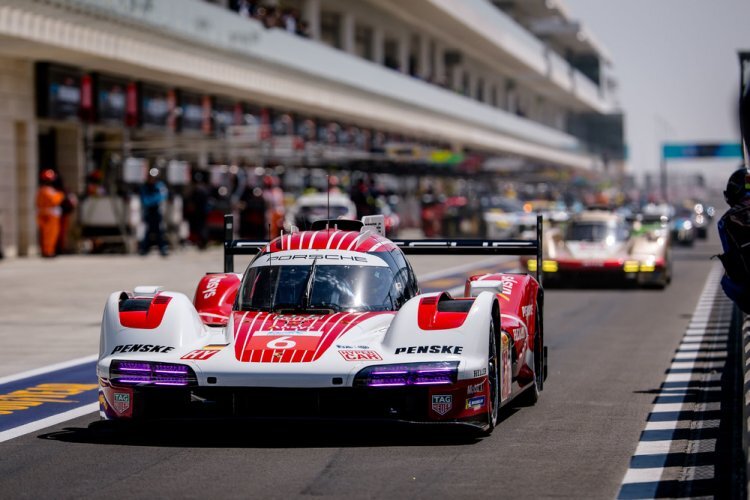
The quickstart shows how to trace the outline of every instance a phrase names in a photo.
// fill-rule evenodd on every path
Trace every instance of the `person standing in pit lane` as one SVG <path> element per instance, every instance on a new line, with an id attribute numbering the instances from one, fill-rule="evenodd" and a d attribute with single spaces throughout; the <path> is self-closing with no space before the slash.
<path id="1" fill-rule="evenodd" d="M 42 257 L 48 258 L 55 257 L 58 240 L 60 234 L 62 210 L 61 205 L 65 197 L 64 192 L 55 188 L 55 182 L 57 178 L 57 173 L 51 169 L 44 169 L 40 175 L 39 189 L 36 196 L 37 218 L 41 251 Z"/>
<path id="2" fill-rule="evenodd" d="M 726 271 L 721 281 L 722 288 L 727 296 L 743 311 L 750 314 L 750 277 L 747 266 L 748 252 L 743 249 L 745 243 L 743 239 L 750 237 L 750 183 L 750 173 L 744 167 L 735 171 L 729 178 L 724 195 L 726 202 L 731 206 L 718 222 L 718 230 L 724 253 L 719 256 Z"/>
<path id="3" fill-rule="evenodd" d="M 159 171 L 155 168 L 150 168 L 146 182 L 141 186 L 140 193 L 140 197 L 143 221 L 145 225 L 145 234 L 139 245 L 139 251 L 140 255 L 145 255 L 149 252 L 152 242 L 157 245 L 162 256 L 168 256 L 168 250 L 163 223 L 163 206 L 167 199 L 168 192 L 164 183 L 158 179 Z"/>

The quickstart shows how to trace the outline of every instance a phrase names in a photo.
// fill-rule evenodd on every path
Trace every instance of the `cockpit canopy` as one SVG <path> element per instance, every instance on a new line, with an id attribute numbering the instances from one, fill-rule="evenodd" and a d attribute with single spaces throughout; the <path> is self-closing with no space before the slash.
<path id="1" fill-rule="evenodd" d="M 392 260 L 390 253 L 332 252 L 321 250 L 305 251 L 288 251 L 262 254 L 252 262 L 244 275 L 239 292 L 236 306 L 239 310 L 258 311 L 323 313 L 346 311 L 350 312 L 387 311 L 395 310 L 417 292 L 409 279 L 410 269 L 400 268 Z"/>

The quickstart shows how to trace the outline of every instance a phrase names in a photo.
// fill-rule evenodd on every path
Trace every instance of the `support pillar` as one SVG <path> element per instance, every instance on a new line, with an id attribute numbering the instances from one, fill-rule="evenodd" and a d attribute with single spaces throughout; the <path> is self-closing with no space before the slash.
<path id="1" fill-rule="evenodd" d="M 408 33 L 404 32 L 398 39 L 398 59 L 399 69 L 401 73 L 408 74 L 409 70 L 410 46 L 410 39 Z"/>
<path id="2" fill-rule="evenodd" d="M 321 35 L 321 15 L 320 0 L 305 0 L 302 11 L 303 19 L 308 23 L 308 31 L 311 39 L 320 41 Z"/>
<path id="3" fill-rule="evenodd" d="M 433 56 L 433 76 L 435 83 L 439 84 L 443 84 L 445 83 L 450 84 L 453 82 L 446 82 L 446 73 L 444 57 L 444 51 L 440 44 L 435 40 L 435 50 Z"/>
<path id="4" fill-rule="evenodd" d="M 421 79 L 426 80 L 432 76 L 432 70 L 433 62 L 430 57 L 430 43 L 429 39 L 426 35 L 422 34 L 419 36 L 418 59 L 418 75 Z"/>
<path id="5" fill-rule="evenodd" d="M 373 34 L 372 47 L 373 61 L 378 64 L 383 65 L 385 58 L 385 35 L 382 27 L 378 26 L 374 26 L 372 34 Z"/>
<path id="6" fill-rule="evenodd" d="M 342 20 L 340 28 L 340 33 L 342 44 L 342 49 L 349 54 L 355 54 L 356 52 L 355 40 L 356 20 L 354 14 L 351 12 L 346 12 L 342 14 Z"/>

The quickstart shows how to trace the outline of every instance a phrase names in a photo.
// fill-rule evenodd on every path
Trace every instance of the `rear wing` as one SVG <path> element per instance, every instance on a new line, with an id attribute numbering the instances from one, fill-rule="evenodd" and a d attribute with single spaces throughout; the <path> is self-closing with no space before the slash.
<path id="1" fill-rule="evenodd" d="M 536 276 L 537 281 L 541 284 L 541 278 L 543 243 L 543 218 L 541 214 L 537 214 L 536 221 L 536 240 L 493 240 L 471 239 L 445 239 L 393 240 L 394 244 L 398 246 L 405 254 L 420 255 L 480 255 L 484 254 L 495 255 L 527 255 L 536 256 L 537 265 Z"/>
<path id="2" fill-rule="evenodd" d="M 536 240 L 513 240 L 449 239 L 392 240 L 405 254 L 422 255 L 527 255 L 536 256 L 537 265 L 536 270 L 536 279 L 541 285 L 541 278 L 543 242 L 543 220 L 542 215 L 538 214 L 536 220 Z M 269 241 L 253 240 L 242 240 L 234 239 L 233 215 L 224 215 L 224 273 L 234 272 L 234 255 L 255 255 L 264 247 L 269 244 Z"/>

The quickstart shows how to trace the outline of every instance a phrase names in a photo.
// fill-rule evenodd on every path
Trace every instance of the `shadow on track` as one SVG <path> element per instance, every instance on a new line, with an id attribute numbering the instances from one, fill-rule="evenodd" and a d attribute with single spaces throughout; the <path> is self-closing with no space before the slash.
<path id="1" fill-rule="evenodd" d="M 336 448 L 392 446 L 465 446 L 480 442 L 484 436 L 483 432 L 464 426 L 370 422 L 340 422 L 285 419 L 270 420 L 164 420 L 135 424 L 123 422 L 100 421 L 92 422 L 86 427 L 67 427 L 62 430 L 39 435 L 38 438 L 69 443 L 80 443 L 110 445 L 206 448 L 216 447 L 229 448 Z M 518 406 L 512 404 L 500 409 L 497 426 L 518 411 Z"/>
<path id="2" fill-rule="evenodd" d="M 39 435 L 37 438 L 64 442 L 110 445 L 173 447 L 276 448 L 378 447 L 383 446 L 457 446 L 474 444 L 482 440 L 482 433 L 467 427 L 421 424 L 313 421 L 288 419 L 270 420 L 167 420 L 136 424 L 118 422 L 96 421 L 84 428 L 68 427 L 59 431 Z M 498 425 L 516 412 L 516 408 L 508 407 L 501 409 L 498 419 Z"/>

